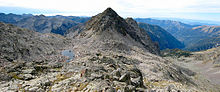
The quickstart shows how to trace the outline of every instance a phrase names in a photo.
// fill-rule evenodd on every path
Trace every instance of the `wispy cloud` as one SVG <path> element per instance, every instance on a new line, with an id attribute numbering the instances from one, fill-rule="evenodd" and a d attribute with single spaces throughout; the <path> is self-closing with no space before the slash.
<path id="1" fill-rule="evenodd" d="M 199 19 L 210 18 L 204 16 L 212 16 L 212 20 L 219 20 L 220 22 L 220 19 L 215 16 L 215 15 L 220 13 L 220 0 L 0 0 L 0 6 L 15 7 L 20 7 L 37 9 L 41 9 L 59 11 L 63 12 L 63 14 L 76 15 L 80 15 L 91 16 L 96 14 L 102 11 L 107 7 L 111 7 L 116 10 L 119 14 L 125 17 L 129 16 L 130 17 L 180 17 L 189 18 L 191 17 Z"/>

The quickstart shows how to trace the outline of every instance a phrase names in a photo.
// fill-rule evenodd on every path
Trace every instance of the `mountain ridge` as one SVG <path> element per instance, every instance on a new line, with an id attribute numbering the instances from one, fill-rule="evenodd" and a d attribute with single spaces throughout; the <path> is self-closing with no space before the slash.
<path id="1" fill-rule="evenodd" d="M 177 21 L 165 20 L 159 20 L 147 18 L 145 19 L 138 18 L 140 19 L 135 19 L 139 22 L 142 22 L 151 24 L 158 25 L 166 30 L 171 34 L 177 39 L 182 42 L 185 46 L 185 48 L 183 48 L 183 50 L 196 51 L 204 50 L 209 49 L 216 46 L 219 42 L 218 37 L 219 39 L 219 35 L 220 29 L 219 31 L 219 26 L 210 26 L 202 25 L 204 26 L 196 25 L 191 25 L 182 23 Z"/>
<path id="2" fill-rule="evenodd" d="M 7 23 L 11 23 L 13 24 L 21 27 L 31 29 L 29 30 L 34 30 L 38 32 L 45 33 L 51 33 L 60 34 L 66 36 L 74 36 L 71 34 L 76 34 L 80 33 L 83 29 L 84 28 L 82 27 L 86 25 L 84 23 L 89 19 L 91 18 L 87 17 L 83 17 L 67 16 L 63 16 L 59 15 L 55 16 L 48 16 L 44 17 L 43 14 L 41 17 L 32 15 L 32 16 L 14 15 L 14 14 L 9 16 L 10 15 L 2 14 L 7 17 L 11 17 L 6 19 L 10 19 L 7 21 L 2 20 L 2 21 Z M 14 22 L 13 23 L 9 21 L 9 20 L 14 18 L 12 17 L 15 16 L 17 19 L 17 16 L 19 17 L 19 21 L 18 19 Z M 161 45 L 160 48 L 163 47 L 171 47 L 169 46 L 163 46 L 160 44 Z M 153 40 L 156 41 L 159 43 L 160 43 L 159 40 Z M 169 39 L 165 39 L 168 41 L 169 41 Z M 171 43 L 173 42 L 168 42 Z M 168 48 L 171 49 L 173 48 Z M 148 31 L 147 29 L 146 31 Z M 156 33 L 155 35 L 157 35 Z M 177 48 L 179 48 L 178 46 Z M 74 27 L 71 27 L 72 26 Z"/>
<path id="3" fill-rule="evenodd" d="M 155 25 L 155 24 L 160 26 L 168 32 L 177 39 L 180 40 L 178 41 L 173 41 L 177 42 L 176 45 L 167 45 L 168 43 L 172 43 L 174 42 L 169 40 L 172 40 L 170 39 L 165 39 L 168 41 L 164 41 L 162 42 L 167 44 L 161 44 L 161 40 L 159 39 L 155 39 L 155 37 L 158 38 L 159 34 L 153 34 L 147 30 L 150 35 L 151 39 L 152 39 L 160 44 L 160 49 L 169 48 L 167 49 L 179 48 L 185 50 L 193 51 L 204 50 L 214 47 L 219 43 L 217 39 L 218 39 L 218 33 L 216 34 L 213 32 L 209 33 L 207 32 L 203 32 L 204 28 L 206 28 L 206 31 L 210 29 L 212 29 L 218 32 L 218 28 L 214 26 L 212 27 L 196 25 L 191 25 L 182 23 L 177 21 L 165 20 L 158 20 L 147 18 L 146 19 L 142 18 L 136 18 L 136 20 L 146 23 Z M 38 16 L 30 15 L 25 15 L 7 14 L 1 13 L 0 16 L 0 21 L 13 24 L 23 28 L 25 28 L 39 32 L 44 33 L 52 33 L 59 34 L 65 36 L 73 36 L 72 33 L 77 34 L 81 32 L 83 28 L 85 22 L 89 20 L 90 18 L 91 17 L 86 17 L 66 16 L 62 16 L 60 15 L 56 16 L 52 16 L 36 15 Z M 184 47 L 179 44 L 185 44 L 185 48 L 181 48 Z M 201 44 L 201 42 L 204 43 L 204 42 L 207 44 Z M 166 32 L 163 33 L 166 34 Z M 157 31 L 159 30 L 154 30 Z M 161 37 L 163 36 L 162 34 Z M 166 38 L 161 38 L 164 39 Z M 210 42 L 213 41 L 215 42 Z"/>
<path id="4" fill-rule="evenodd" d="M 127 19 L 130 21 L 127 21 L 122 18 L 114 11 L 110 8 L 107 8 L 105 11 L 97 15 L 92 17 L 85 25 L 84 31 L 81 32 L 78 37 L 87 38 L 93 37 L 94 39 L 97 39 L 101 41 L 111 43 L 110 41 L 114 42 L 112 43 L 116 42 L 115 45 L 118 46 L 118 45 L 123 47 L 124 46 L 134 45 L 136 46 L 143 47 L 150 51 L 151 53 L 158 54 L 159 56 L 159 51 L 158 46 L 151 41 L 149 36 L 143 30 L 139 29 L 139 28 L 136 22 L 134 23 L 136 24 L 128 24 L 135 21 L 132 19 Z M 133 28 L 132 26 L 136 26 L 138 29 Z M 104 40 L 107 39 L 109 40 Z M 94 37 L 92 36 L 96 36 Z M 96 45 L 95 43 L 94 45 Z M 125 48 L 127 48 L 126 46 Z M 142 33 L 144 34 L 141 34 Z M 114 44 L 113 45 L 114 47 Z"/>
<path id="5" fill-rule="evenodd" d="M 185 47 L 184 44 L 179 41 L 169 33 L 165 30 L 159 26 L 155 25 L 152 25 L 144 23 L 138 23 L 139 27 L 145 29 L 145 30 L 149 35 L 154 42 L 158 42 L 159 45 L 161 50 L 166 49 L 171 49 L 180 48 L 180 49 Z"/>

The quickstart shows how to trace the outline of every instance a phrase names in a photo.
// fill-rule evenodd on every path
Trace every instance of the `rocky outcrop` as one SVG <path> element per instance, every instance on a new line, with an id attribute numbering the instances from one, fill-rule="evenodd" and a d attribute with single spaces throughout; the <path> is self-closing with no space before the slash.
<path id="1" fill-rule="evenodd" d="M 106 49 L 115 49 L 115 51 L 119 51 L 120 50 L 128 52 L 128 51 L 132 49 L 133 46 L 138 46 L 136 47 L 144 48 L 143 50 L 151 52 L 151 53 L 159 55 L 159 49 L 157 45 L 153 42 L 151 41 L 149 36 L 147 35 L 145 31 L 140 29 L 135 21 L 135 24 L 130 24 L 132 23 L 128 21 L 128 22 L 122 18 L 114 11 L 110 8 L 109 8 L 104 11 L 104 12 L 92 17 L 91 20 L 90 20 L 85 24 L 84 31 L 81 32 L 77 38 L 87 39 L 92 40 L 94 41 L 92 45 L 95 45 L 92 47 L 96 47 Z"/>
<path id="2" fill-rule="evenodd" d="M 64 37 L 52 34 L 42 34 L 32 31 L 25 29 L 19 28 L 9 24 L 0 23 L 0 32 L 1 38 L 0 36 L 1 41 L 0 46 L 1 59 L 7 60 L 8 61 L 12 61 L 17 59 L 28 60 L 33 60 L 37 58 L 41 58 L 45 56 L 46 55 L 52 55 L 56 54 L 58 50 L 65 46 L 63 45 L 69 43 L 65 39 Z"/>
<path id="3" fill-rule="evenodd" d="M 25 29 L 19 28 L 10 24 L 0 23 L 0 65 L 1 69 L 0 70 L 1 75 L 0 81 L 1 79 L 1 91 L 8 91 L 12 89 L 3 89 L 2 90 L 3 83 L 9 83 L 14 80 L 18 80 L 15 82 L 22 81 L 29 81 L 37 78 L 42 75 L 43 77 L 47 72 L 52 71 L 56 71 L 55 68 L 59 68 L 63 65 L 61 61 L 65 60 L 65 57 L 61 56 L 60 54 L 60 50 L 61 50 L 68 44 L 68 40 L 65 38 L 61 36 L 53 34 L 43 34 L 32 31 Z M 14 88 L 10 86 L 15 86 L 20 84 L 17 83 L 15 84 L 7 84 L 13 89 Z M 15 92 L 18 88 L 18 87 L 14 89 Z"/>

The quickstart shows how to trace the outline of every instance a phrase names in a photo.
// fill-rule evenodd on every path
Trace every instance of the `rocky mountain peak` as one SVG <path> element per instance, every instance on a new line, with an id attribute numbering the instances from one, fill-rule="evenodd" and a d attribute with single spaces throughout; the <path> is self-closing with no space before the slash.
<path id="1" fill-rule="evenodd" d="M 46 18 L 46 16 L 42 14 L 40 15 L 32 16 L 35 18 Z"/>
<path id="2" fill-rule="evenodd" d="M 83 38 L 93 40 L 93 42 L 97 42 L 98 43 L 94 44 L 94 47 L 98 47 L 95 45 L 101 46 L 103 46 L 99 48 L 107 48 L 107 49 L 112 48 L 117 49 L 118 52 L 118 48 L 125 50 L 123 49 L 129 50 L 133 48 L 133 46 L 137 46 L 145 50 L 155 54 L 159 54 L 158 46 L 152 42 L 147 33 L 139 28 L 137 22 L 135 21 L 131 18 L 129 18 L 126 20 L 119 16 L 115 11 L 110 8 L 107 8 L 105 11 L 97 15 L 92 17 L 86 24 L 83 31 L 76 37 Z M 112 47 L 107 47 L 110 46 L 109 43 L 111 43 Z"/>
<path id="3" fill-rule="evenodd" d="M 131 22 L 133 24 L 137 24 L 137 23 L 133 18 L 129 17 L 127 19 L 126 17 L 126 22 Z"/>
<path id="4" fill-rule="evenodd" d="M 126 18 L 126 22 L 130 25 L 135 28 L 138 28 L 138 24 L 133 18 L 129 17 L 130 18 Z"/>
<path id="5" fill-rule="evenodd" d="M 102 13 L 103 16 L 115 17 L 119 16 L 118 15 L 113 9 L 109 7 L 110 8 L 108 8 L 103 12 Z"/>
<path id="6" fill-rule="evenodd" d="M 91 20 L 90 20 L 86 23 L 85 28 L 87 30 L 92 30 L 90 29 L 94 30 L 99 33 L 107 30 L 114 30 L 124 35 L 126 35 L 126 29 L 130 28 L 128 26 L 128 25 L 125 20 L 116 13 L 113 9 L 109 8 L 108 7 L 105 11 L 97 15 L 92 17 Z"/>

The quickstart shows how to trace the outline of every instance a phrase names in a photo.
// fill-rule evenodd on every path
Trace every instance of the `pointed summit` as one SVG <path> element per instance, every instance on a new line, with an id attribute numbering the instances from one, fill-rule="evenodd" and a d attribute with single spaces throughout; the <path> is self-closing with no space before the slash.
<path id="1" fill-rule="evenodd" d="M 146 32 L 142 30 L 138 27 L 137 22 L 135 21 L 131 18 L 129 18 L 126 20 L 119 16 L 113 9 L 109 8 L 108 7 L 105 11 L 97 15 L 92 17 L 85 25 L 83 32 L 80 33 L 78 37 L 77 35 L 78 38 L 89 39 L 91 42 L 90 46 L 95 47 L 96 50 L 99 46 L 99 48 L 106 49 L 110 50 L 115 49 L 115 51 L 121 51 L 119 50 L 125 51 L 123 50 L 129 51 L 135 46 L 136 46 L 145 50 L 146 51 L 156 54 L 159 54 L 159 51 L 158 46 L 153 43 L 150 39 Z"/>
<path id="2" fill-rule="evenodd" d="M 108 7 L 104 12 L 109 11 L 111 11 L 116 12 L 110 7 Z"/>
<path id="3" fill-rule="evenodd" d="M 126 29 L 129 28 L 125 20 L 116 13 L 113 9 L 109 8 L 106 9 L 106 10 L 101 13 L 97 15 L 92 17 L 91 20 L 88 21 L 85 26 L 85 29 L 88 30 L 92 29 L 96 31 L 94 32 L 102 32 L 108 30 L 113 30 L 118 32 L 124 35 L 126 35 L 125 31 L 126 32 L 125 28 Z"/>
<path id="4" fill-rule="evenodd" d="M 102 11 L 102 15 L 106 16 L 115 17 L 119 16 L 113 9 L 109 7 L 110 8 L 107 8 L 103 13 Z"/>

